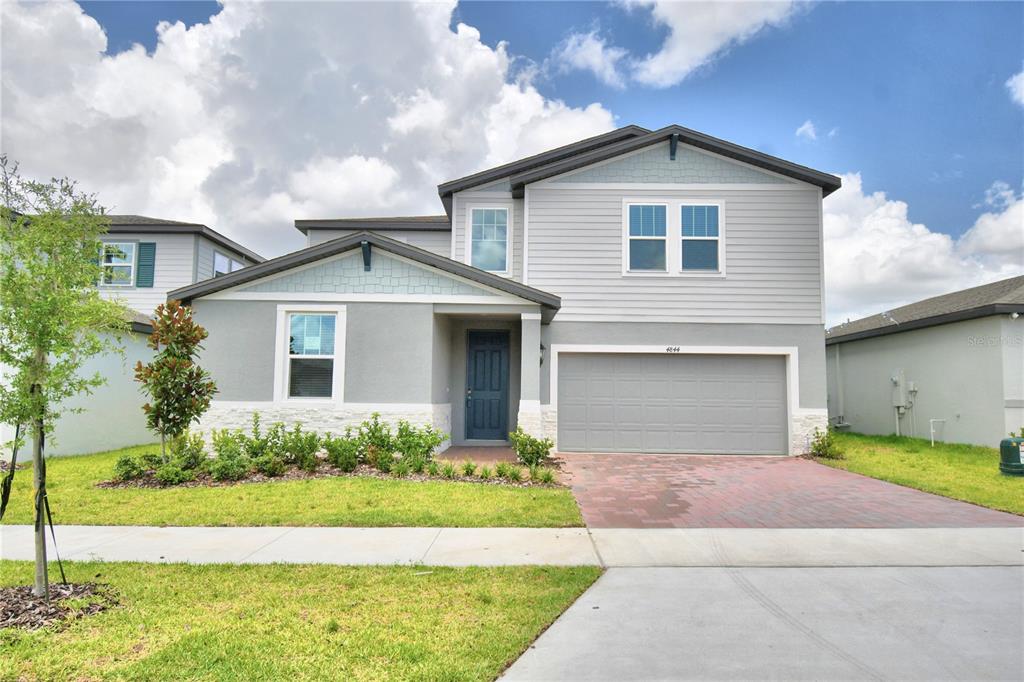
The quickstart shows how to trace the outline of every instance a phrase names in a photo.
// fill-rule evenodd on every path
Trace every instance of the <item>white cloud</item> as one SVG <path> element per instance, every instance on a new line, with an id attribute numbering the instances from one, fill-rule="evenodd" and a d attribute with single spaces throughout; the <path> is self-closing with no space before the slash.
<path id="1" fill-rule="evenodd" d="M 620 64 L 628 52 L 624 49 L 608 45 L 605 39 L 594 31 L 587 33 L 573 33 L 555 49 L 553 57 L 562 71 L 575 70 L 589 71 L 605 84 L 617 88 L 623 88 L 626 80 L 620 70 Z"/>
<path id="2" fill-rule="evenodd" d="M 796 137 L 811 140 L 817 140 L 817 132 L 815 126 L 811 120 L 806 120 L 801 126 L 796 129 L 795 133 Z"/>
<path id="3" fill-rule="evenodd" d="M 1007 80 L 1005 84 L 1009 91 L 1012 99 L 1017 103 L 1024 107 L 1024 70 L 1021 71 Z"/>
<path id="4" fill-rule="evenodd" d="M 828 131 L 827 137 L 831 138 L 835 138 L 838 134 L 839 133 L 839 129 L 838 127 L 834 127 Z"/>
<path id="5" fill-rule="evenodd" d="M 1003 183 L 996 183 L 989 192 L 992 211 L 982 215 L 959 240 L 909 220 L 907 203 L 886 197 L 884 192 L 864 193 L 860 173 L 842 175 L 843 187 L 824 200 L 826 294 L 829 325 L 876 313 L 928 297 L 1021 274 L 1024 269 L 1024 207 L 1021 196 L 1014 193 Z"/>
<path id="6" fill-rule="evenodd" d="M 74 176 L 114 211 L 203 222 L 270 256 L 301 246 L 301 235 L 291 227 L 293 218 L 439 212 L 436 183 L 613 128 L 616 121 L 600 103 L 578 108 L 543 97 L 522 73 L 516 78 L 504 43 L 490 49 L 470 25 L 450 26 L 454 4 L 358 3 L 246 3 L 230 0 L 206 25 L 160 24 L 157 48 L 149 55 L 140 46 L 112 57 L 104 54 L 106 39 L 99 25 L 72 3 L 2 3 L 3 35 L 2 56 L 3 148 L 30 177 Z"/>
<path id="7" fill-rule="evenodd" d="M 655 22 L 668 27 L 669 33 L 659 51 L 643 58 L 636 63 L 633 78 L 639 82 L 656 87 L 668 87 L 683 81 L 690 73 L 736 46 L 750 39 L 763 29 L 783 25 L 801 5 L 788 1 L 746 2 L 677 2 L 673 0 L 639 0 L 628 4 L 650 7 Z"/>

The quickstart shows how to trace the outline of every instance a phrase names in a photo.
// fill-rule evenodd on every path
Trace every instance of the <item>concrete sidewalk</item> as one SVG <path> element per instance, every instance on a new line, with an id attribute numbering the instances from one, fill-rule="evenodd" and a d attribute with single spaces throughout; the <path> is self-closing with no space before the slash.
<path id="1" fill-rule="evenodd" d="M 61 558 L 73 560 L 215 563 L 318 563 L 344 565 L 409 564 L 460 566 L 531 565 L 599 565 L 609 567 L 774 567 L 911 566 L 1011 566 L 1024 564 L 1024 528 L 794 529 L 595 529 L 441 528 L 200 527 L 58 526 L 56 530 Z M 31 526 L 0 526 L 0 558 L 28 560 L 33 557 Z"/>

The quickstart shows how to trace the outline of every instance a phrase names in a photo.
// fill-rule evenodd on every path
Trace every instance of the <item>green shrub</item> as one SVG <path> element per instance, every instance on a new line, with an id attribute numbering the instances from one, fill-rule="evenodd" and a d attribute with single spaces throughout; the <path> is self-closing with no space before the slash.
<path id="1" fill-rule="evenodd" d="M 176 462 L 170 462 L 162 465 L 155 470 L 155 478 L 162 486 L 172 486 L 194 479 L 194 471 L 184 469 Z"/>
<path id="2" fill-rule="evenodd" d="M 549 458 L 553 443 L 550 439 L 538 439 L 524 432 L 520 427 L 509 435 L 510 440 L 520 462 L 528 466 L 535 466 L 546 462 Z"/>
<path id="3" fill-rule="evenodd" d="M 480 469 L 479 475 L 481 479 L 487 480 L 491 478 L 493 474 L 492 470 L 488 466 L 484 465 Z"/>
<path id="4" fill-rule="evenodd" d="M 370 420 L 364 421 L 359 428 L 359 437 L 361 444 L 361 454 L 366 463 L 384 473 L 389 473 L 394 461 L 395 441 L 389 425 L 385 422 L 380 421 L 380 413 L 373 413 Z"/>
<path id="5" fill-rule="evenodd" d="M 284 432 L 282 446 L 282 453 L 286 462 L 294 464 L 307 471 L 315 471 L 318 464 L 317 453 L 320 447 L 320 436 L 314 432 L 303 432 L 300 423 L 296 423 L 292 430 Z"/>
<path id="6" fill-rule="evenodd" d="M 539 482 L 546 485 L 551 485 L 555 483 L 555 476 L 553 470 L 549 468 L 542 468 L 540 473 L 540 477 Z"/>
<path id="7" fill-rule="evenodd" d="M 411 467 L 409 461 L 405 458 L 398 458 L 393 464 L 391 470 L 392 475 L 401 478 L 407 477 L 411 472 Z"/>
<path id="8" fill-rule="evenodd" d="M 332 465 L 345 472 L 350 472 L 355 470 L 358 464 L 360 441 L 353 437 L 350 428 L 344 436 L 334 437 L 328 434 L 324 437 L 322 444 Z"/>
<path id="9" fill-rule="evenodd" d="M 441 468 L 441 474 L 444 478 L 449 479 L 453 479 L 457 476 L 457 471 L 455 465 L 449 461 L 445 461 Z"/>
<path id="10" fill-rule="evenodd" d="M 244 435 L 239 432 L 233 432 L 226 429 L 211 432 L 215 456 L 208 464 L 210 475 L 217 481 L 239 480 L 245 477 L 251 469 L 251 462 L 244 452 L 243 443 Z"/>
<path id="11" fill-rule="evenodd" d="M 535 482 L 539 482 L 540 477 L 540 473 L 543 468 L 538 465 L 528 466 L 528 474 L 529 480 Z"/>
<path id="12" fill-rule="evenodd" d="M 440 474 L 440 467 L 436 461 L 430 461 L 427 465 L 427 471 L 428 475 L 436 477 Z"/>
<path id="13" fill-rule="evenodd" d="M 242 442 L 245 453 L 250 459 L 255 460 L 269 454 L 273 454 L 283 458 L 283 442 L 285 430 L 283 422 L 275 422 L 264 434 L 261 429 L 261 419 L 258 412 L 254 412 L 252 418 L 252 424 L 249 435 L 242 438 Z"/>
<path id="14" fill-rule="evenodd" d="M 119 457 L 114 467 L 114 476 L 116 480 L 123 481 L 127 481 L 136 479 L 140 477 L 146 472 L 139 460 L 127 455 Z"/>
<path id="15" fill-rule="evenodd" d="M 431 460 L 435 449 L 447 439 L 447 435 L 428 425 L 417 427 L 403 420 L 398 422 L 397 431 L 392 442 L 392 448 L 406 457 L 415 457 L 421 459 L 425 463 Z"/>
<path id="16" fill-rule="evenodd" d="M 268 477 L 278 477 L 285 473 L 287 466 L 283 458 L 278 454 L 274 452 L 267 452 L 254 458 L 250 459 L 256 471 Z"/>
<path id="17" fill-rule="evenodd" d="M 467 477 L 475 476 L 478 466 L 474 462 L 467 460 L 462 464 L 462 474 Z"/>
<path id="18" fill-rule="evenodd" d="M 180 436 L 172 440 L 170 444 L 171 462 L 175 464 L 182 469 L 189 471 L 202 469 L 207 461 L 207 455 L 202 437 L 198 434 L 186 432 Z"/>
<path id="19" fill-rule="evenodd" d="M 505 462 L 497 462 L 495 473 L 498 478 L 501 478 L 511 482 L 518 482 L 522 480 L 522 472 L 519 466 Z"/>
<path id="20" fill-rule="evenodd" d="M 428 460 L 420 456 L 409 456 L 402 458 L 409 463 L 410 469 L 414 474 L 422 474 L 426 468 L 428 463 Z"/>
<path id="21" fill-rule="evenodd" d="M 164 458 L 159 454 L 155 453 L 145 453 L 140 456 L 140 462 L 144 469 L 153 470 L 163 465 L 165 462 Z"/>
<path id="22" fill-rule="evenodd" d="M 843 459 L 843 454 L 835 440 L 833 432 L 831 428 L 827 428 L 824 432 L 817 428 L 811 444 L 811 453 L 816 457 L 828 459 Z"/>

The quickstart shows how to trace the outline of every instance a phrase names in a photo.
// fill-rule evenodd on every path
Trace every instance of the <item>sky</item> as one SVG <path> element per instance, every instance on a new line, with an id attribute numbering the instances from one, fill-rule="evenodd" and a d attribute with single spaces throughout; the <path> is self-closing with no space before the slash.
<path id="1" fill-rule="evenodd" d="M 656 129 L 673 122 L 843 177 L 844 188 L 824 201 L 827 306 L 830 325 L 933 295 L 1024 273 L 1024 3 L 686 3 L 641 0 L 611 3 L 408 3 L 3 2 L 0 146 L 30 176 L 69 175 L 96 194 L 111 211 L 202 222 L 270 257 L 303 246 L 294 218 L 440 213 L 437 183 L 629 123 Z"/>

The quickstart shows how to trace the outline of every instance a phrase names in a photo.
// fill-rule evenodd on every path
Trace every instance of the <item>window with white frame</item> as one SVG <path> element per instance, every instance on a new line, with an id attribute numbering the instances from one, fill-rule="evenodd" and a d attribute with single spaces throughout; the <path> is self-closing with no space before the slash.
<path id="1" fill-rule="evenodd" d="M 335 336 L 337 315 L 333 313 L 297 313 L 289 313 L 287 322 L 289 335 L 287 393 L 288 398 L 333 398 L 335 351 Z"/>
<path id="2" fill-rule="evenodd" d="M 471 213 L 471 265 L 490 272 L 508 272 L 508 208 L 472 208 Z"/>
<path id="3" fill-rule="evenodd" d="M 103 242 L 100 262 L 102 270 L 100 283 L 105 286 L 133 286 L 135 277 L 136 247 L 135 242 Z"/>
<path id="4" fill-rule="evenodd" d="M 719 205 L 681 205 L 681 256 L 680 267 L 682 272 L 717 272 L 721 269 L 719 263 L 720 245 L 719 222 Z"/>
<path id="5" fill-rule="evenodd" d="M 240 261 L 232 258 L 220 252 L 214 251 L 214 277 L 218 277 L 241 269 L 246 266 Z"/>
<path id="6" fill-rule="evenodd" d="M 667 206 L 663 204 L 631 204 L 628 208 L 628 243 L 627 247 L 628 267 L 629 272 L 666 272 L 667 230 L 666 218 Z"/>

